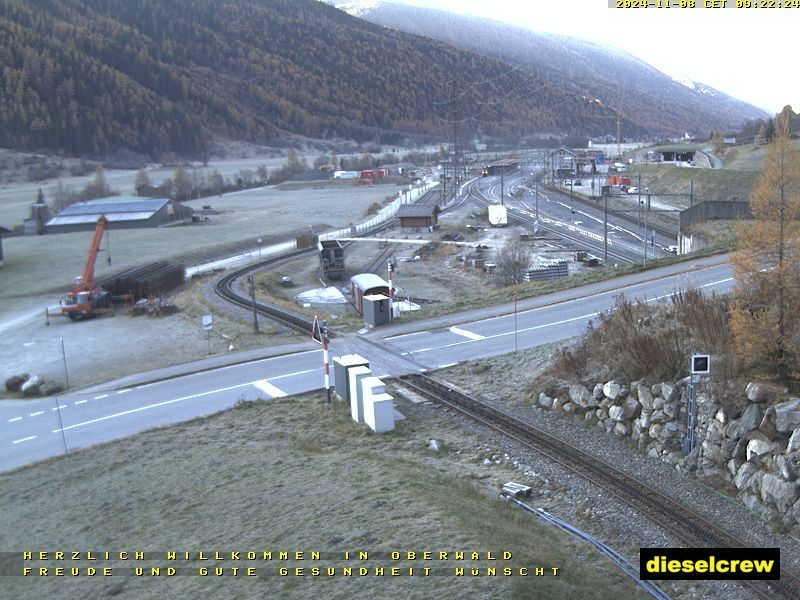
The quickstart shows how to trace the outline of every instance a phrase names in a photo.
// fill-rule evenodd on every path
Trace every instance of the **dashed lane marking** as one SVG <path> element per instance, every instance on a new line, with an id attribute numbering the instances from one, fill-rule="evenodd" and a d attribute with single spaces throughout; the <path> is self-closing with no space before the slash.
<path id="1" fill-rule="evenodd" d="M 9 423 L 16 422 L 22 420 L 23 417 L 17 417 L 8 420 Z"/>
<path id="2" fill-rule="evenodd" d="M 44 414 L 44 411 L 37 411 L 39 412 L 31 413 L 30 413 L 29 417 L 36 417 L 36 416 Z"/>
<path id="3" fill-rule="evenodd" d="M 108 396 L 108 394 L 104 394 L 94 397 L 95 400 L 98 400 L 104 398 Z"/>
<path id="4" fill-rule="evenodd" d="M 77 401 L 73 404 L 78 405 L 88 402 L 88 400 L 80 400 L 82 401 Z"/>
<path id="5" fill-rule="evenodd" d="M 22 439 L 13 441 L 13 442 L 11 443 L 16 444 L 31 440 L 36 438 L 37 436 L 34 435 L 34 436 L 27 437 Z"/>

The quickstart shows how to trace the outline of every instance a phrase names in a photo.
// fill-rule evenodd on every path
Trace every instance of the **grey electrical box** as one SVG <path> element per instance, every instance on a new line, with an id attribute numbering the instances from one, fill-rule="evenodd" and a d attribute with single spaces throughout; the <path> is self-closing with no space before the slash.
<path id="1" fill-rule="evenodd" d="M 350 402 L 348 369 L 358 366 L 369 366 L 369 361 L 360 355 L 353 354 L 333 358 L 334 370 L 334 383 L 335 393 L 338 398 L 345 401 Z"/>
<path id="2" fill-rule="evenodd" d="M 367 326 L 376 326 L 390 323 L 389 298 L 384 295 L 375 295 L 363 296 L 364 321 Z"/>

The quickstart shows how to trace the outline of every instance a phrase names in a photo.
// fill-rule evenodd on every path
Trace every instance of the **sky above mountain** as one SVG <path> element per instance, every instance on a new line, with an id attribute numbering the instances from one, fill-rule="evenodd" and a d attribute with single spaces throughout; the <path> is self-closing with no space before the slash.
<path id="1" fill-rule="evenodd" d="M 571 0 L 563 2 L 530 0 L 389 0 L 394 2 L 489 18 L 532 30 L 562 34 L 610 45 L 624 50 L 680 81 L 689 80 L 699 81 L 774 114 L 788 103 L 800 110 L 800 79 L 794 76 L 790 67 L 796 52 L 794 47 L 800 20 L 800 8 L 776 8 L 736 9 L 734 0 L 727 0 L 727 8 L 717 9 L 703 8 L 703 0 L 696 0 L 697 8 L 609 8 L 609 0 Z M 375 4 L 374 0 L 355 0 L 354 4 Z"/>

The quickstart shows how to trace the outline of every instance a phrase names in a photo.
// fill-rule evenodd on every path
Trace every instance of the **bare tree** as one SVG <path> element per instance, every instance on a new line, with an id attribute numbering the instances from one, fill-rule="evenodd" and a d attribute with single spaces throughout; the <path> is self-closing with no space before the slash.
<path id="1" fill-rule="evenodd" d="M 529 269 L 532 261 L 532 251 L 530 246 L 526 245 L 519 241 L 508 241 L 497 254 L 495 261 L 496 265 L 494 273 L 494 284 L 499 287 L 523 283 L 525 275 Z"/>

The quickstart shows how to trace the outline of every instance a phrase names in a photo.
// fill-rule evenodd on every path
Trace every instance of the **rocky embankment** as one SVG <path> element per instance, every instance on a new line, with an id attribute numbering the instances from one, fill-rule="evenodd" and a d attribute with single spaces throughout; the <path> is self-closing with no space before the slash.
<path id="1" fill-rule="evenodd" d="M 567 385 L 552 397 L 542 392 L 538 398 L 539 406 L 583 419 L 617 436 L 630 438 L 642 452 L 671 464 L 684 473 L 691 473 L 713 486 L 733 494 L 750 509 L 796 534 L 800 534 L 800 398 L 787 397 L 786 390 L 767 384 L 751 382 L 739 393 L 704 380 L 697 384 L 696 393 L 697 412 L 694 449 L 685 456 L 682 442 L 687 435 L 688 409 L 691 390 L 690 382 L 688 378 L 680 381 L 650 384 L 640 381 L 627 383 L 615 380 L 588 387 L 582 384 Z"/>

